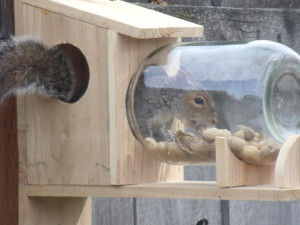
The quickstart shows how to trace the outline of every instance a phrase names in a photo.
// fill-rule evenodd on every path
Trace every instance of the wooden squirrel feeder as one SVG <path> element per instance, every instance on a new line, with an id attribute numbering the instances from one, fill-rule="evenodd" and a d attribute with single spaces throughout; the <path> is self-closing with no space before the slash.
<path id="1" fill-rule="evenodd" d="M 127 121 L 125 99 L 129 81 L 143 59 L 151 52 L 164 44 L 178 42 L 183 37 L 201 37 L 204 27 L 121 1 L 95 0 L 75 0 L 71 1 L 59 0 L 15 0 L 15 19 L 16 35 L 25 34 L 40 38 L 50 46 L 63 42 L 68 42 L 78 47 L 86 56 L 90 69 L 90 83 L 87 92 L 79 102 L 72 105 L 65 105 L 55 100 L 34 96 L 18 97 L 18 140 L 20 160 L 19 203 L 19 223 L 28 225 L 43 224 L 91 224 L 91 201 L 89 197 L 95 196 L 104 197 L 134 197 L 232 199 L 271 200 L 292 200 L 300 198 L 300 188 L 280 189 L 271 185 L 222 189 L 218 187 L 215 182 L 183 182 L 183 167 L 167 165 L 155 159 L 145 151 L 132 134 Z M 275 172 L 273 167 L 264 168 L 245 165 L 230 154 L 223 138 L 217 140 L 217 182 L 220 187 L 273 183 L 274 178 L 278 187 L 299 187 L 300 144 L 299 135 L 291 138 L 283 148 L 288 149 L 280 153 Z M 239 181 L 232 181 L 234 172 L 244 171 L 237 175 Z M 235 163 L 227 166 L 229 156 Z M 251 168 L 254 172 L 248 173 Z"/>

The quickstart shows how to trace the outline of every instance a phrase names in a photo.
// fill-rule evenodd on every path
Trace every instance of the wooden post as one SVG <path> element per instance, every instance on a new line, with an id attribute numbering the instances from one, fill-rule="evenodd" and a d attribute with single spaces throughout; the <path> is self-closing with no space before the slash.
<path id="1" fill-rule="evenodd" d="M 0 224 L 18 225 L 18 159 L 17 133 L 16 106 L 16 99 L 13 97 L 8 99 L 4 102 L 0 108 Z"/>
<path id="2" fill-rule="evenodd" d="M 262 166 L 258 166 L 250 165 L 236 158 L 229 148 L 225 137 L 217 137 L 216 142 L 216 161 L 217 183 L 218 187 L 229 187 L 250 185 L 267 184 L 274 184 L 274 171 L 275 165 Z"/>
<path id="3" fill-rule="evenodd" d="M 300 135 L 294 135 L 287 140 L 282 147 L 279 153 L 278 158 L 276 163 L 275 174 L 275 186 L 279 188 L 286 188 L 299 187 L 300 185 Z"/>
<path id="4" fill-rule="evenodd" d="M 0 224 L 18 225 L 18 177 L 19 173 L 18 168 L 18 157 L 17 134 L 17 125 L 16 102 L 16 98 L 12 97 L 6 100 L 0 107 Z M 1 0 L 1 17 L 2 23 L 1 30 L 0 39 L 5 39 L 10 35 L 14 33 L 13 20 L 12 0 Z"/>
<path id="5" fill-rule="evenodd" d="M 264 184 L 275 184 L 275 187 L 280 188 L 295 188 L 300 186 L 300 135 L 294 135 L 285 142 L 281 148 L 275 165 L 265 166 L 256 166 L 247 164 L 236 158 L 229 148 L 225 137 L 218 137 L 216 140 L 216 160 L 217 182 L 218 187 L 228 187 Z"/>

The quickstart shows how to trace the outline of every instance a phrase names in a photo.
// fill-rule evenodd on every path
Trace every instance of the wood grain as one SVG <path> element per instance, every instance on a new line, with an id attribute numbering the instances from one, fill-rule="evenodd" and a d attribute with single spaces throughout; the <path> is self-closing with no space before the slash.
<path id="1" fill-rule="evenodd" d="M 285 224 L 292 225 L 296 225 L 300 224 L 300 219 L 299 215 L 300 209 L 299 201 L 285 202 L 275 202 L 253 201 L 230 201 L 230 225 L 247 225 L 251 224 L 268 225 L 272 224 L 273 225 L 280 225 Z"/>
<path id="2" fill-rule="evenodd" d="M 275 169 L 275 165 L 261 166 L 256 166 L 245 163 L 237 158 L 232 152 L 229 147 L 227 143 L 226 138 L 222 137 L 216 137 L 216 161 L 217 183 L 218 187 L 230 187 L 247 185 L 270 184 L 274 184 Z"/>
<path id="3" fill-rule="evenodd" d="M 94 198 L 93 201 L 93 225 L 122 225 L 135 225 L 134 213 L 133 200 L 134 199 L 126 198 L 116 198 L 110 197 L 112 198 Z"/>
<path id="4" fill-rule="evenodd" d="M 220 211 L 221 210 L 220 206 L 219 201 L 202 200 L 172 199 L 145 199 L 137 199 L 137 209 L 136 213 L 137 217 L 136 224 L 141 225 L 151 224 L 176 225 L 196 225 L 199 220 L 203 219 L 207 219 L 209 222 L 209 224 L 221 224 Z"/>
<path id="5" fill-rule="evenodd" d="M 283 144 L 281 148 L 277 159 L 275 171 L 275 186 L 279 188 L 284 188 L 299 187 L 300 185 L 300 173 L 299 175 L 300 167 L 300 135 L 295 135 L 291 137 Z"/>
<path id="6" fill-rule="evenodd" d="M 16 99 L 12 97 L 6 100 L 0 107 L 0 224 L 4 224 L 17 225 L 18 223 L 18 152 L 17 139 L 16 106 Z"/>
<path id="7" fill-rule="evenodd" d="M 128 89 L 128 85 L 132 76 L 135 72 L 146 56 L 157 48 L 167 43 L 177 42 L 177 38 L 146 39 L 142 40 L 119 34 L 113 31 L 109 31 L 109 40 L 111 40 L 108 50 L 109 60 L 108 66 L 109 86 L 109 93 L 110 103 L 109 107 L 110 117 L 110 163 L 112 184 L 129 184 L 144 183 L 156 181 L 165 181 L 163 180 L 176 181 L 183 180 L 183 166 L 170 166 L 161 162 L 150 155 L 134 137 L 127 122 L 126 107 L 126 93 Z"/>
<path id="8" fill-rule="evenodd" d="M 203 32 L 203 27 L 199 25 L 182 20 L 128 3 L 121 1 L 94 0 L 74 0 L 70 1 L 58 0 L 22 0 L 26 3 L 33 6 L 46 9 L 49 11 L 64 15 L 74 19 L 82 21 L 123 34 L 132 37 L 142 39 L 166 37 L 195 37 L 202 36 Z"/>
<path id="9" fill-rule="evenodd" d="M 28 199 L 26 191 L 27 183 L 28 185 L 27 176 L 27 151 L 26 153 L 27 147 L 26 126 L 26 122 L 25 117 L 26 119 L 25 111 L 23 110 L 18 110 L 20 109 L 24 109 L 25 107 L 25 98 L 24 96 L 22 97 L 18 97 L 17 100 L 17 109 L 18 107 L 17 114 L 18 139 L 19 159 L 19 187 L 18 189 L 19 193 L 19 197 L 18 201 L 19 205 L 19 221 L 23 221 L 23 222 L 27 221 L 27 203 Z"/>
<path id="10" fill-rule="evenodd" d="M 249 200 L 272 201 L 283 201 L 300 200 L 300 188 L 296 188 L 278 189 L 271 185 L 264 185 L 240 187 L 228 188 L 218 188 L 215 182 L 198 182 L 165 182 L 119 186 L 78 186 L 70 185 L 66 186 L 60 185 L 29 185 L 25 190 L 28 196 L 35 197 L 84 197 L 112 197 L 110 196 L 125 198 L 167 198 L 190 199 L 204 199 L 219 200 L 223 199 L 228 200 Z"/>
<path id="11" fill-rule="evenodd" d="M 22 221 L 24 225 L 41 225 L 39 224 L 48 225 L 60 224 L 63 225 L 92 225 L 91 208 L 91 199 L 79 197 L 80 198 L 30 198 L 28 201 L 28 221 Z"/>
<path id="12" fill-rule="evenodd" d="M 16 97 L 10 97 L 0 105 L 0 224 L 18 225 L 18 186 L 19 185 L 18 178 L 18 163 L 19 157 L 18 157 L 17 134 L 17 116 Z M 12 1 L 8 0 L 1 0 L 1 39 L 4 39 L 12 35 L 14 31 Z"/>
<path id="13" fill-rule="evenodd" d="M 108 112 L 107 61 L 107 30 L 85 23 L 65 17 L 40 9 L 24 5 L 24 32 L 41 38 L 50 45 L 66 41 L 80 48 L 86 57 L 90 67 L 90 74 L 91 74 L 89 87 L 85 95 L 78 103 L 70 105 L 62 104 L 58 101 L 53 99 L 48 99 L 36 96 L 27 96 L 24 104 L 25 108 L 19 108 L 20 111 L 24 110 L 26 117 L 24 122 L 27 126 L 26 133 L 27 140 L 28 174 L 28 182 L 33 183 L 46 184 L 50 183 L 55 184 L 110 184 L 110 179 L 108 122 L 109 118 Z"/>

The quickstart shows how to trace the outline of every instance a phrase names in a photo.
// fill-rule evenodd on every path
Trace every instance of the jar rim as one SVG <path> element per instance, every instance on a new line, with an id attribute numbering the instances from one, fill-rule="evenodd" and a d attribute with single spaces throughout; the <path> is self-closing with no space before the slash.
<path id="1" fill-rule="evenodd" d="M 289 59 L 281 57 L 278 57 L 272 67 L 269 71 L 265 82 L 265 86 L 263 104 L 263 108 L 266 120 L 266 123 L 273 136 L 280 142 L 282 143 L 290 136 L 295 133 L 299 133 L 300 129 L 300 119 L 297 111 L 295 107 L 300 104 L 300 99 L 298 95 L 298 91 L 300 91 L 300 66 L 295 62 Z M 298 118 L 298 122 L 294 120 L 296 118 Z M 289 93 L 293 93 L 292 95 Z"/>

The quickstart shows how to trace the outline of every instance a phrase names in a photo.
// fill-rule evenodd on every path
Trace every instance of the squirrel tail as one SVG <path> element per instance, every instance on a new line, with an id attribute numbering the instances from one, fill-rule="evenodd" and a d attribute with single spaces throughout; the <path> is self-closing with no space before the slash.
<path id="1" fill-rule="evenodd" d="M 68 103 L 76 102 L 80 99 L 87 89 L 89 81 L 89 68 L 86 59 L 81 51 L 76 47 L 68 43 L 60 44 L 50 48 L 40 41 L 29 37 L 11 37 L 11 38 L 0 42 L 0 103 L 8 96 L 12 94 L 20 94 L 32 92 L 47 96 L 56 98 Z"/>

